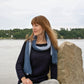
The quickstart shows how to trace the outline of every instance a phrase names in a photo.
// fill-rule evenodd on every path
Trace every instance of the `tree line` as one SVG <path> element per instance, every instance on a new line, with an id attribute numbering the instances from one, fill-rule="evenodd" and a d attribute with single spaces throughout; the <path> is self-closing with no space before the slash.
<path id="1" fill-rule="evenodd" d="M 28 34 L 30 36 L 32 32 L 32 29 L 24 28 L 26 29 L 22 29 L 14 28 L 16 29 L 4 30 L 0 30 L 0 39 L 25 39 L 25 36 Z M 84 28 L 81 29 L 81 28 L 70 29 L 70 30 L 63 28 L 59 29 L 61 30 L 52 29 L 55 31 L 56 31 L 58 38 L 59 39 L 84 39 Z"/>

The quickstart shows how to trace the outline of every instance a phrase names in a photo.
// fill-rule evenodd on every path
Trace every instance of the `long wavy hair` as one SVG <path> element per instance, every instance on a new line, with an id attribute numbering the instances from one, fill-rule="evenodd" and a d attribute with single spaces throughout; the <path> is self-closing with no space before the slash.
<path id="1" fill-rule="evenodd" d="M 47 33 L 49 37 L 52 44 L 57 51 L 58 49 L 58 44 L 57 39 L 57 35 L 56 31 L 54 31 L 51 27 L 50 23 L 46 17 L 41 15 L 34 17 L 31 22 L 32 26 L 33 24 L 37 24 L 41 25 L 42 28 L 45 29 L 45 30 Z M 28 35 L 26 35 L 26 41 L 29 40 L 31 41 L 35 39 L 33 38 L 34 34 L 33 31 L 32 33 L 28 38 Z"/>

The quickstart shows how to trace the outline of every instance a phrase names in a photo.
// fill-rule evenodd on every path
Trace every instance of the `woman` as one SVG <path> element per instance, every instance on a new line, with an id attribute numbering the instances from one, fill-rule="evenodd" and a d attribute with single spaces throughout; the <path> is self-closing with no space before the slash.
<path id="1" fill-rule="evenodd" d="M 18 78 L 19 79 L 18 84 L 22 84 L 20 83 L 27 84 L 40 84 L 49 82 L 49 83 L 48 84 L 52 81 L 51 82 L 51 84 L 58 84 L 56 78 L 57 80 L 57 52 L 58 48 L 57 39 L 56 33 L 51 29 L 51 26 L 47 18 L 41 15 L 34 17 L 31 22 L 33 28 L 32 29 L 33 32 L 32 32 L 31 36 L 27 38 L 27 39 L 24 43 L 18 58 L 16 64 L 16 70 Z M 49 80 L 48 81 L 48 77 L 47 75 L 49 72 L 49 66 L 51 69 L 51 79 L 53 79 L 53 80 Z"/>

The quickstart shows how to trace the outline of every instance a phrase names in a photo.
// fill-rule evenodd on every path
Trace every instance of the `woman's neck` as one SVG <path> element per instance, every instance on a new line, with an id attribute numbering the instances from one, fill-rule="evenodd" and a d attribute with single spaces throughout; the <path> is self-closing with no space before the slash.
<path id="1" fill-rule="evenodd" d="M 45 40 L 45 35 L 43 34 L 41 34 L 37 36 L 36 44 L 42 44 L 47 43 L 46 38 Z"/>

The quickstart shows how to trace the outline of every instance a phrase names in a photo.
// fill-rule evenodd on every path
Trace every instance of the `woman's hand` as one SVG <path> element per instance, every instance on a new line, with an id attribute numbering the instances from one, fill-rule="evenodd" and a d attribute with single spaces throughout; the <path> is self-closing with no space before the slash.
<path id="1" fill-rule="evenodd" d="M 27 84 L 33 84 L 33 83 L 29 78 L 25 79 L 27 80 Z"/>
<path id="2" fill-rule="evenodd" d="M 22 79 L 21 79 L 23 84 L 33 84 L 33 82 L 28 78 L 22 77 Z"/>

